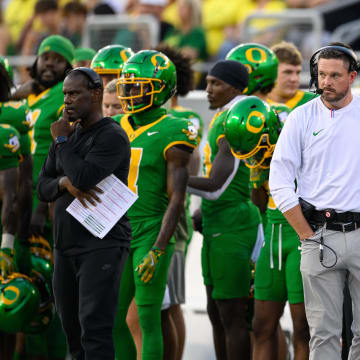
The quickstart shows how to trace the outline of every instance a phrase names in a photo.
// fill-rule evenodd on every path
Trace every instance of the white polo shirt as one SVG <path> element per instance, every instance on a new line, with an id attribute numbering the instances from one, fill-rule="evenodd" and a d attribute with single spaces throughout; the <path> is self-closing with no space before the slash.
<path id="1" fill-rule="evenodd" d="M 319 97 L 295 109 L 289 116 L 281 133 L 276 146 L 270 167 L 270 175 L 269 182 L 270 190 L 276 205 L 283 213 L 298 204 L 298 196 L 316 206 L 317 210 L 332 208 L 339 212 L 351 211 L 360 213 L 360 100 L 359 96 L 353 96 L 352 101 L 344 108 L 337 110 L 331 110 L 327 108 Z M 295 178 L 297 182 L 297 192 L 295 193 Z"/>

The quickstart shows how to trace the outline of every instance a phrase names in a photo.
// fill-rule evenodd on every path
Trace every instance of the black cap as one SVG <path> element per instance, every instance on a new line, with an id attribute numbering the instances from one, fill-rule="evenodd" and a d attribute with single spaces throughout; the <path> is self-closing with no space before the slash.
<path id="1" fill-rule="evenodd" d="M 223 60 L 217 62 L 212 68 L 209 72 L 209 75 L 213 76 L 225 82 L 238 90 L 242 91 L 248 86 L 249 78 L 249 74 L 247 69 L 244 65 L 239 62 L 232 60 Z"/>

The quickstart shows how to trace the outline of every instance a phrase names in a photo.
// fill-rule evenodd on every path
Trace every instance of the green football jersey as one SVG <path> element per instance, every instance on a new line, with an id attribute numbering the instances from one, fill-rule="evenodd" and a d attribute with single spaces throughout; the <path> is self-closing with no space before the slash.
<path id="1" fill-rule="evenodd" d="M 121 119 L 121 125 L 127 134 L 131 145 L 131 160 L 128 179 L 128 185 L 131 190 L 138 194 L 139 197 L 132 207 L 128 210 L 128 214 L 131 224 L 159 219 L 161 222 L 168 205 L 167 180 L 167 168 L 166 153 L 169 148 L 178 145 L 184 145 L 194 149 L 197 145 L 197 133 L 192 124 L 184 120 L 175 118 L 170 115 L 165 115 L 150 124 L 143 126 L 134 130 L 129 120 L 129 115 L 124 115 Z M 132 247 L 136 242 L 137 234 L 133 234 Z"/>
<path id="2" fill-rule="evenodd" d="M 7 124 L 0 124 L 0 170 L 3 170 L 15 167 L 17 167 L 19 163 L 20 153 L 20 140 L 19 142 L 20 135 L 18 131 L 13 127 Z"/>
<path id="3" fill-rule="evenodd" d="M 281 212 L 277 208 L 273 199 L 271 195 L 268 182 L 269 176 L 269 169 L 263 169 L 257 168 L 250 169 L 250 187 L 256 189 L 262 187 L 265 189 L 268 195 L 268 200 L 267 209 L 266 213 L 267 221 L 272 224 L 287 224 L 287 221 Z"/>
<path id="4" fill-rule="evenodd" d="M 111 117 L 118 123 L 121 124 L 121 120 L 124 115 L 125 114 L 118 114 Z"/>
<path id="5" fill-rule="evenodd" d="M 50 127 L 53 122 L 57 121 L 64 106 L 64 96 L 62 90 L 63 82 L 61 82 L 37 95 L 31 94 L 27 99 L 28 113 L 29 121 L 33 127 L 30 133 L 31 137 L 31 150 L 32 154 L 42 156 L 47 156 L 49 148 L 52 142 L 52 137 L 50 131 Z"/>
<path id="6" fill-rule="evenodd" d="M 286 106 L 292 110 L 299 106 L 304 104 L 309 101 L 319 96 L 319 95 L 315 93 L 298 90 L 295 94 L 293 98 L 289 99 L 285 104 Z M 268 98 L 266 100 L 269 104 L 270 105 L 276 105 L 277 103 Z"/>
<path id="7" fill-rule="evenodd" d="M 240 163 L 238 169 L 233 179 L 227 188 L 217 200 L 210 200 L 202 199 L 202 222 L 204 235 L 212 235 L 217 233 L 232 232 L 251 227 L 259 223 L 260 219 L 259 213 L 257 207 L 250 201 L 249 180 L 249 170 L 242 161 Z M 224 132 L 224 123 L 227 111 L 216 113 L 210 124 L 206 144 L 204 148 L 203 170 L 204 176 L 209 177 L 213 162 L 218 152 L 218 143 L 221 138 L 225 137 Z"/>
<path id="8" fill-rule="evenodd" d="M 19 132 L 20 136 L 20 153 L 23 155 L 30 155 L 30 139 L 29 132 L 31 129 L 31 124 L 27 115 L 27 107 L 25 101 L 7 101 L 9 102 L 0 103 L 0 123 L 12 125 Z"/>
<path id="9" fill-rule="evenodd" d="M 291 111 L 291 109 L 285 105 L 283 104 L 273 104 L 275 105 L 271 105 L 271 109 L 272 107 L 276 112 L 281 122 L 284 123 L 286 120 L 288 116 Z"/>
<path id="10" fill-rule="evenodd" d="M 185 108 L 181 106 L 177 106 L 170 109 L 169 113 L 175 117 L 180 118 L 186 119 L 192 122 L 198 132 L 198 144 L 201 141 L 203 132 L 204 124 L 204 123 L 200 115 L 193 111 L 189 109 Z"/>

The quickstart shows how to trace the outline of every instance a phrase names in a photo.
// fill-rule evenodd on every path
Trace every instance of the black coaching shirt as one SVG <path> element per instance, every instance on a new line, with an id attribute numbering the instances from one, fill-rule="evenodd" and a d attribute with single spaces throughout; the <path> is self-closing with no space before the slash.
<path id="1" fill-rule="evenodd" d="M 79 124 L 66 143 L 56 146 L 54 142 L 50 147 L 48 155 L 38 178 L 37 191 L 39 199 L 45 202 L 54 202 L 54 247 L 65 255 L 76 255 L 97 249 L 121 246 L 129 246 L 131 237 L 130 225 L 127 217 L 123 216 L 103 239 L 98 238 L 93 235 L 65 210 L 75 198 L 68 192 L 59 190 L 59 181 L 63 176 L 67 176 L 73 185 L 80 190 L 86 191 L 92 188 L 102 180 L 112 173 L 127 185 L 131 150 L 127 135 L 121 127 L 111 118 L 103 118 L 88 129 L 83 129 Z"/>

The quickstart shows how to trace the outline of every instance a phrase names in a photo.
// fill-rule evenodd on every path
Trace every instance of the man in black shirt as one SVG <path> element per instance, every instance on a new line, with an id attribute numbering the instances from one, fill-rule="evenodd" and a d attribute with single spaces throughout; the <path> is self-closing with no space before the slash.
<path id="1" fill-rule="evenodd" d="M 127 217 L 123 216 L 103 239 L 94 236 L 65 210 L 75 197 L 86 206 L 86 201 L 95 205 L 100 201 L 97 194 L 103 192 L 95 185 L 112 173 L 127 185 L 130 156 L 130 146 L 127 136 L 120 126 L 110 118 L 103 118 L 102 109 L 102 101 L 103 89 L 101 80 L 95 72 L 87 68 L 76 68 L 70 72 L 65 79 L 63 87 L 65 108 L 63 118 L 51 125 L 51 133 L 54 141 L 49 150 L 48 156 L 39 176 L 37 188 L 39 199 L 48 202 L 54 202 L 54 259 L 55 263 L 53 283 L 55 303 L 60 316 L 72 356 L 77 360 L 113 360 L 115 356 L 112 335 L 113 324 L 115 316 L 122 269 L 127 257 L 131 234 L 130 227 Z"/>

